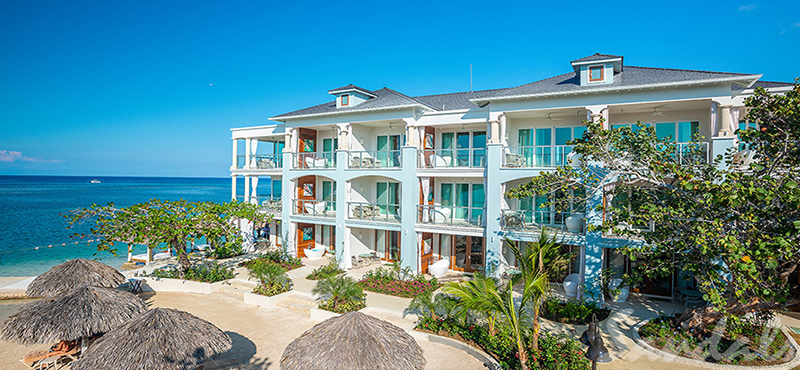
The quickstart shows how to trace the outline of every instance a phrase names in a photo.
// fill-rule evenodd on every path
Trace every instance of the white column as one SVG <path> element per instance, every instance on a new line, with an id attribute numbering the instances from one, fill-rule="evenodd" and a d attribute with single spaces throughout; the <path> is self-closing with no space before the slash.
<path id="1" fill-rule="evenodd" d="M 233 139 L 232 152 L 232 168 L 236 169 L 237 167 L 238 169 L 238 139 Z"/>
<path id="2" fill-rule="evenodd" d="M 731 128 L 731 110 L 732 106 L 728 105 L 723 105 L 725 106 L 720 106 L 721 124 L 720 130 L 718 136 L 733 136 L 733 131 Z"/>
<path id="3" fill-rule="evenodd" d="M 508 145 L 507 142 L 507 134 L 508 136 L 507 127 L 507 119 L 505 114 L 501 114 L 498 118 L 499 123 L 498 121 L 499 142 L 506 146 Z"/>
<path id="4" fill-rule="evenodd" d="M 594 105 L 592 106 L 586 106 L 585 108 L 587 111 L 587 121 L 591 121 L 593 123 L 598 123 L 601 119 L 605 119 L 607 117 L 607 113 L 602 112 L 609 109 L 607 105 Z M 602 128 L 607 129 L 610 127 L 608 120 L 605 120 Z"/>
<path id="5" fill-rule="evenodd" d="M 236 175 L 232 175 L 231 178 L 232 180 L 231 185 L 232 191 L 231 189 L 231 194 L 232 200 L 236 200 L 237 194 L 237 177 Z"/>
<path id="6" fill-rule="evenodd" d="M 251 154 L 251 140 L 249 139 L 245 139 L 245 161 L 244 168 L 248 169 L 250 168 Z"/>
<path id="7" fill-rule="evenodd" d="M 345 123 L 337 125 L 338 133 L 338 150 L 345 150 L 345 151 L 350 149 L 349 144 L 350 128 L 350 124 Z"/>
<path id="8" fill-rule="evenodd" d="M 487 122 L 487 129 L 489 133 L 489 138 L 488 143 L 500 143 L 499 120 L 491 120 Z"/>
<path id="9" fill-rule="evenodd" d="M 403 146 L 413 146 L 418 148 L 420 147 L 417 129 L 417 123 L 415 119 L 411 118 L 407 118 L 403 119 L 405 124 L 405 131 L 406 141 Z"/>
<path id="10" fill-rule="evenodd" d="M 292 133 L 293 129 L 292 128 L 288 128 L 285 133 L 284 136 L 284 152 L 291 152 L 292 150 Z"/>

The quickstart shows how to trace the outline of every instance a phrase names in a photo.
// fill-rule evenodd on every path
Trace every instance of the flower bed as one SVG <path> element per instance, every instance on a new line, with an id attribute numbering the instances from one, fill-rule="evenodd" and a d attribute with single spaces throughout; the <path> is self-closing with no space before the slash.
<path id="1" fill-rule="evenodd" d="M 395 272 L 390 271 L 379 268 L 374 270 L 367 272 L 359 283 L 365 290 L 383 294 L 406 298 L 411 298 L 424 293 L 438 289 L 440 285 L 436 279 L 428 280 L 421 275 L 413 276 L 406 280 L 399 278 Z"/>
<path id="2" fill-rule="evenodd" d="M 232 268 L 226 267 L 215 262 L 199 265 L 195 265 L 190 267 L 182 278 L 182 279 L 201 282 L 212 283 L 233 278 L 234 276 Z M 180 270 L 176 268 L 161 268 L 153 271 L 149 276 L 161 278 L 181 279 L 180 272 Z"/>
<path id="3" fill-rule="evenodd" d="M 569 324 L 578 325 L 589 324 L 594 313 L 599 321 L 604 321 L 610 314 L 610 310 L 601 308 L 594 301 L 585 301 L 574 299 L 566 301 L 555 299 L 547 299 L 542 306 L 540 314 L 544 318 L 552 321 Z"/>
<path id="4" fill-rule="evenodd" d="M 426 332 L 455 339 L 481 349 L 496 359 L 503 369 L 510 370 L 520 369 L 514 336 L 508 327 L 498 326 L 493 336 L 485 326 L 472 324 L 466 325 L 453 318 L 441 319 L 433 319 L 429 317 L 422 317 L 414 330 Z M 524 340 L 528 349 L 529 367 L 533 369 L 562 370 L 590 370 L 590 362 L 584 358 L 584 348 L 575 340 L 570 338 L 542 333 L 539 338 L 539 352 L 534 352 L 530 346 L 530 333 L 526 333 Z"/>
<path id="5" fill-rule="evenodd" d="M 728 325 L 721 323 L 719 328 L 715 328 L 711 335 L 700 335 L 683 330 L 675 325 L 675 317 L 662 316 L 653 319 L 643 325 L 639 330 L 640 338 L 652 346 L 666 352 L 683 357 L 701 361 L 726 364 L 753 366 L 764 366 L 781 364 L 789 361 L 795 356 L 795 351 L 783 332 L 779 328 L 769 327 L 759 324 L 754 321 L 744 320 L 740 323 Z"/>
<path id="6" fill-rule="evenodd" d="M 312 280 L 320 280 L 338 275 L 346 272 L 340 268 L 335 260 L 331 260 L 328 264 L 320 266 L 312 271 L 305 279 Z"/>

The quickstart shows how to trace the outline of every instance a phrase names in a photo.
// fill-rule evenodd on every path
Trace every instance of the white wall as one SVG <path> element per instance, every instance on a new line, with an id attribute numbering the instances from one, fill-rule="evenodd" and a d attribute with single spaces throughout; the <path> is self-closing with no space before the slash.
<path id="1" fill-rule="evenodd" d="M 375 250 L 375 230 L 371 229 L 355 228 L 351 228 L 350 248 L 351 255 L 356 255 L 368 253 Z"/>

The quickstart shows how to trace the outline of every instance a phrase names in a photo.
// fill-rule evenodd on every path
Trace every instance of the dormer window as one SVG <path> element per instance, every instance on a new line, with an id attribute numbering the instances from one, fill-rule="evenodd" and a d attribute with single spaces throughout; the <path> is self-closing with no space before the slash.
<path id="1" fill-rule="evenodd" d="M 349 94 L 345 94 L 341 95 L 341 101 L 340 105 L 342 106 L 346 106 L 349 105 Z"/>
<path id="2" fill-rule="evenodd" d="M 600 65 L 598 66 L 593 66 L 589 67 L 589 82 L 599 82 L 604 81 L 604 66 Z"/>

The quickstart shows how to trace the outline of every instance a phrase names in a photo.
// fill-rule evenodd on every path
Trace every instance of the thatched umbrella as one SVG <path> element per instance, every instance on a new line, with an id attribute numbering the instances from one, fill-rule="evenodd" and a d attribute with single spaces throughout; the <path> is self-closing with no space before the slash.
<path id="1" fill-rule="evenodd" d="M 426 363 L 422 349 L 411 336 L 402 329 L 390 323 L 359 312 L 351 312 L 329 319 L 314 326 L 288 345 L 283 354 L 280 363 L 282 369 L 287 370 L 345 369 L 360 370 L 399 370 L 424 369 Z"/>
<path id="2" fill-rule="evenodd" d="M 123 370 L 163 370 L 194 369 L 204 361 L 230 349 L 232 344 L 230 337 L 212 324 L 183 311 L 165 308 L 155 308 L 107 333 L 87 350 L 78 361 L 71 365 L 72 370 L 116 369 Z"/>
<path id="3" fill-rule="evenodd" d="M 92 287 L 84 286 L 62 294 L 25 305 L 15 314 L 7 319 L 2 328 L 2 339 L 14 341 L 27 345 L 77 339 L 91 336 L 95 334 L 107 332 L 146 311 L 147 307 L 144 301 L 131 293 L 110 288 Z"/>
<path id="4" fill-rule="evenodd" d="M 26 294 L 31 297 L 50 297 L 73 289 L 82 286 L 94 286 L 116 288 L 125 281 L 124 276 L 118 271 L 112 267 L 99 262 L 83 259 L 74 259 L 55 266 L 43 274 L 37 277 L 31 282 L 26 291 Z"/>

